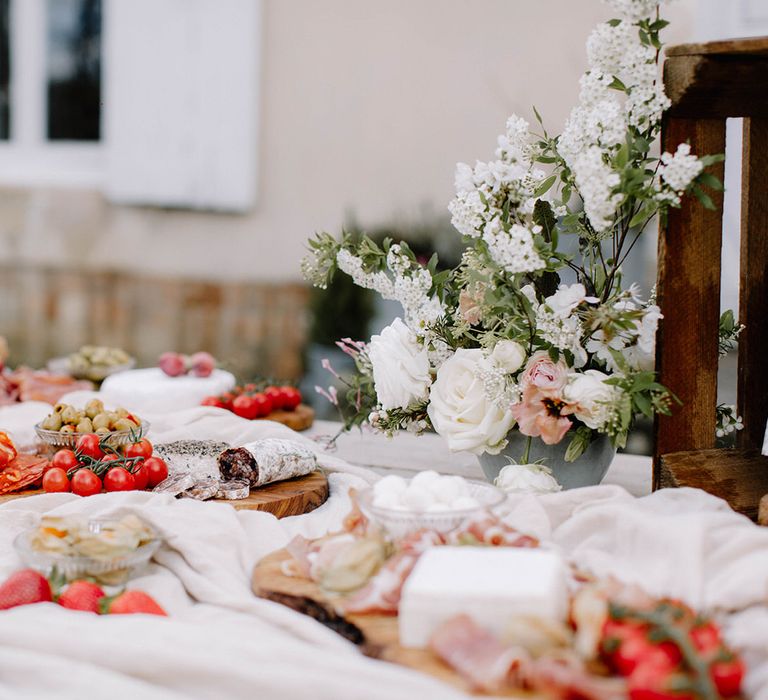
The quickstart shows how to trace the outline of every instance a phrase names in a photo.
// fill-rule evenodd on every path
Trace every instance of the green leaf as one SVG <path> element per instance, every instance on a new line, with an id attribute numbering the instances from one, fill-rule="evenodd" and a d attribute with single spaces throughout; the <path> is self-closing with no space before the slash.
<path id="1" fill-rule="evenodd" d="M 540 197 L 548 191 L 552 186 L 557 179 L 557 175 L 552 175 L 544 180 L 534 192 L 534 197 Z"/>
<path id="2" fill-rule="evenodd" d="M 576 430 L 566 450 L 565 457 L 565 462 L 574 462 L 585 452 L 589 445 L 591 440 L 591 429 L 582 426 Z"/>
<path id="3" fill-rule="evenodd" d="M 723 183 L 714 175 L 710 173 L 706 172 L 702 172 L 697 179 L 699 183 L 711 188 L 716 191 L 723 191 Z"/>
<path id="4" fill-rule="evenodd" d="M 693 193 L 699 200 L 704 207 L 709 210 L 716 210 L 716 206 L 710 196 L 704 192 L 701 188 L 696 185 L 694 185 L 692 189 Z"/>

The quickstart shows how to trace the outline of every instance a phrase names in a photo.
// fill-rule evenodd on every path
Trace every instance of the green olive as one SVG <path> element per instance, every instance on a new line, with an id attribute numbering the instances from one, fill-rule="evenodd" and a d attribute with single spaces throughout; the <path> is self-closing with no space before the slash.
<path id="1" fill-rule="evenodd" d="M 41 424 L 41 427 L 46 430 L 58 431 L 62 425 L 62 420 L 60 414 L 54 412 L 44 419 Z"/>
<path id="2" fill-rule="evenodd" d="M 94 429 L 91 421 L 89 417 L 85 417 L 76 425 L 76 432 L 81 433 L 93 433 Z"/>
<path id="3" fill-rule="evenodd" d="M 119 418 L 126 418 L 128 414 L 128 410 L 122 407 L 118 407 L 115 411 Z"/>
<path id="4" fill-rule="evenodd" d="M 109 430 L 110 420 L 109 415 L 105 412 L 100 412 L 99 414 L 92 418 L 92 422 L 94 429 L 104 428 Z"/>
<path id="5" fill-rule="evenodd" d="M 115 430 L 128 431 L 135 429 L 135 424 L 129 420 L 125 418 L 121 418 L 115 423 L 114 428 Z"/>
<path id="6" fill-rule="evenodd" d="M 60 413 L 69 406 L 66 405 L 68 404 L 61 403 L 57 403 L 54 407 L 54 413 Z"/>
<path id="7" fill-rule="evenodd" d="M 95 434 L 100 436 L 107 435 L 111 432 L 107 427 L 100 427 L 95 429 Z"/>
<path id="8" fill-rule="evenodd" d="M 104 405 L 99 399 L 93 399 L 87 403 L 85 407 L 85 413 L 88 418 L 93 419 L 104 411 Z"/>
<path id="9" fill-rule="evenodd" d="M 75 426 L 68 424 L 62 426 L 59 431 L 61 433 L 74 433 L 75 431 Z"/>
<path id="10" fill-rule="evenodd" d="M 66 406 L 61 412 L 61 417 L 62 421 L 66 424 L 76 425 L 80 421 L 81 417 L 79 414 L 79 411 L 72 406 Z"/>

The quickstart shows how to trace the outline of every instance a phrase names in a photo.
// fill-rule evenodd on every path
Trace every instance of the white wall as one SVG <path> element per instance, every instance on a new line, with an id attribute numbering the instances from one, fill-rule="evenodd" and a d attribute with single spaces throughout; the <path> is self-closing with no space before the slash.
<path id="1" fill-rule="evenodd" d="M 598 0 L 321 0 L 265 0 L 260 132 L 258 137 L 259 183 L 255 209 L 247 217 L 113 206 L 95 192 L 51 190 L 0 190 L 0 258 L 73 266 L 132 267 L 168 275 L 269 280 L 296 279 L 305 239 L 317 230 L 338 231 L 349 212 L 366 226 L 414 216 L 425 203 L 441 212 L 451 197 L 455 161 L 490 157 L 507 115 L 514 111 L 532 119 L 531 104 L 536 105 L 554 134 L 559 130 L 578 92 L 578 78 L 584 68 L 584 43 L 592 26 L 611 15 Z M 695 0 L 679 0 L 666 13 L 673 23 L 666 36 L 669 42 L 687 41 L 693 33 Z"/>

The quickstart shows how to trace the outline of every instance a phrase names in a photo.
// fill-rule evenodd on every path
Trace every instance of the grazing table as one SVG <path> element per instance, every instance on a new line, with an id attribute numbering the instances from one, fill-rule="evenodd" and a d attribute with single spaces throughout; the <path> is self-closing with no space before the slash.
<path id="1" fill-rule="evenodd" d="M 419 700 L 426 697 L 442 700 L 466 700 L 466 694 L 430 676 L 398 665 L 367 658 L 353 645 L 310 618 L 251 593 L 251 576 L 258 561 L 284 547 L 297 533 L 312 539 L 338 529 L 350 506 L 347 490 L 369 484 L 372 472 L 406 473 L 425 468 L 480 478 L 480 471 L 472 455 L 451 455 L 437 436 L 401 436 L 391 441 L 381 435 L 353 433 L 339 437 L 337 450 L 324 452 L 320 441 L 305 441 L 317 450 L 319 464 L 329 471 L 330 500 L 308 514 L 279 520 L 267 513 L 149 493 L 117 492 L 82 499 L 71 494 L 44 494 L 0 504 L 0 580 L 21 566 L 11 543 L 18 532 L 34 524 L 41 514 L 105 517 L 135 513 L 164 535 L 165 542 L 147 570 L 129 584 L 151 594 L 170 613 L 168 618 L 138 615 L 98 616 L 67 611 L 52 603 L 24 606 L 0 613 L 1 697 L 89 697 L 93 695 L 150 699 L 278 697 L 282 700 L 303 700 L 309 696 L 331 700 Z M 702 609 L 729 611 L 727 638 L 748 654 L 747 693 L 760 700 L 768 699 L 759 689 L 768 687 L 768 615 L 764 583 L 768 578 L 768 532 L 730 510 L 724 502 L 694 489 L 666 489 L 650 494 L 650 460 L 642 457 L 618 455 L 603 485 L 537 497 L 515 496 L 506 503 L 508 524 L 550 543 L 585 570 L 640 584 L 652 594 L 681 598 Z M 309 433 L 299 434 L 271 421 L 247 421 L 220 409 L 202 406 L 166 416 L 149 416 L 151 440 L 214 439 L 238 443 L 266 437 L 287 437 L 300 441 L 338 433 L 339 424 L 319 421 Z M 31 406 L 0 409 L 0 424 L 29 423 Z"/>

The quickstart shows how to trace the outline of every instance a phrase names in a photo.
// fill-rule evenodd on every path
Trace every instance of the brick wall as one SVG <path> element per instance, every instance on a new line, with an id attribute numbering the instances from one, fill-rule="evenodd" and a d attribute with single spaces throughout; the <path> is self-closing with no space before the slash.
<path id="1" fill-rule="evenodd" d="M 137 358 L 140 366 L 153 365 L 160 353 L 170 349 L 189 353 L 199 350 L 211 351 L 224 366 L 243 379 L 263 375 L 295 380 L 302 374 L 302 352 L 305 341 L 307 288 L 297 284 L 218 283 L 136 276 L 120 272 L 86 272 L 36 267 L 0 266 L 0 335 L 7 337 L 11 350 L 11 365 L 24 363 L 39 368 L 50 358 L 68 354 L 86 343 L 120 346 Z"/>

